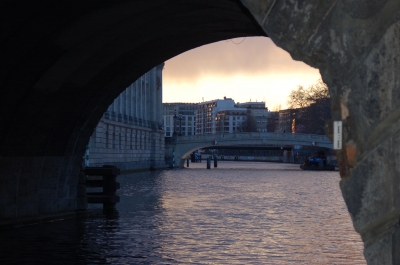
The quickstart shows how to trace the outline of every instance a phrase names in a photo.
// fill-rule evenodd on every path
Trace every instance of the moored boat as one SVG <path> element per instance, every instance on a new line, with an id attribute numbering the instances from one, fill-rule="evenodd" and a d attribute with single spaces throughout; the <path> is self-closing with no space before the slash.
<path id="1" fill-rule="evenodd" d="M 326 157 L 324 151 L 319 151 L 321 152 L 318 152 L 309 158 L 305 160 L 305 162 L 301 165 L 300 166 L 301 169 L 306 170 L 328 170 L 332 171 L 335 170 L 335 166 L 333 165 L 327 164 L 326 159 Z"/>

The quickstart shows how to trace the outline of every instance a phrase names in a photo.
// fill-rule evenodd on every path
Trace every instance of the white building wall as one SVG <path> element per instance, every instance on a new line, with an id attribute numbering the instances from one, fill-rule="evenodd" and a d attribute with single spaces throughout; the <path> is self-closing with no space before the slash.
<path id="1" fill-rule="evenodd" d="M 178 135 L 180 132 L 180 127 L 179 114 L 181 114 L 182 122 L 182 135 L 195 135 L 196 129 L 196 114 L 197 104 L 191 103 L 163 103 L 163 123 L 164 127 L 165 137 L 172 137 L 175 130 Z M 173 127 L 176 122 L 176 128 Z"/>
<path id="2" fill-rule="evenodd" d="M 217 114 L 220 110 L 234 107 L 234 100 L 225 98 L 222 100 L 219 99 L 205 102 L 199 103 L 199 106 L 196 117 L 197 117 L 197 121 L 196 134 L 216 134 L 216 124 L 215 119 Z"/>
<path id="3" fill-rule="evenodd" d="M 195 122 L 196 116 L 194 115 L 183 115 L 182 118 L 182 135 L 195 135 L 196 128 L 195 126 Z M 174 115 L 164 115 L 163 117 L 164 131 L 164 136 L 167 137 L 172 137 L 172 136 L 174 132 Z M 179 135 L 180 131 L 180 127 L 179 120 L 177 117 L 176 122 L 176 131 Z M 193 124 L 189 125 L 189 121 L 190 117 L 192 123 Z"/>
<path id="4" fill-rule="evenodd" d="M 147 73 L 132 84 L 116 98 L 104 114 L 94 131 L 89 143 L 90 148 L 89 163 L 90 166 L 114 165 L 118 167 L 122 170 L 141 170 L 153 168 L 164 168 L 165 164 L 164 157 L 165 156 L 164 137 L 162 129 L 162 119 L 160 113 L 162 113 L 162 88 L 161 83 L 157 84 L 157 79 L 161 82 L 163 64 L 154 68 Z"/>

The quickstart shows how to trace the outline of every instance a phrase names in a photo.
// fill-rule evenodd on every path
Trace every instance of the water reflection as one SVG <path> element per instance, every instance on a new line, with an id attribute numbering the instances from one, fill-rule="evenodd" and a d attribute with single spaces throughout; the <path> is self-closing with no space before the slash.
<path id="1" fill-rule="evenodd" d="M 117 180 L 122 184 L 119 193 L 121 200 L 112 214 L 105 214 L 100 207 L 91 207 L 87 214 L 76 218 L 0 231 L 0 259 L 3 264 L 366 264 L 362 254 L 363 247 L 359 235 L 355 233 L 338 187 L 339 176 L 334 172 L 309 172 L 299 171 L 297 166 L 280 164 L 246 163 L 233 163 L 225 162 L 219 164 L 217 169 L 205 170 L 205 164 L 191 164 L 190 169 L 137 173 L 119 176 Z"/>

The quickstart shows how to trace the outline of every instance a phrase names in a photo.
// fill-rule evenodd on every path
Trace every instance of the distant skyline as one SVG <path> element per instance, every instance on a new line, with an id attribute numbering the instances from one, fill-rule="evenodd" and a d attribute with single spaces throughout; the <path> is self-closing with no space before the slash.
<path id="1" fill-rule="evenodd" d="M 183 102 L 194 103 L 216 99 L 221 99 L 225 96 L 233 99 L 237 102 L 264 101 L 270 110 L 279 105 L 286 109 L 287 98 L 291 90 L 297 89 L 298 84 L 307 87 L 321 78 L 318 70 L 298 61 L 294 61 L 287 52 L 275 45 L 268 37 L 247 37 L 213 43 L 188 51 L 166 61 L 163 73 L 163 102 Z"/>

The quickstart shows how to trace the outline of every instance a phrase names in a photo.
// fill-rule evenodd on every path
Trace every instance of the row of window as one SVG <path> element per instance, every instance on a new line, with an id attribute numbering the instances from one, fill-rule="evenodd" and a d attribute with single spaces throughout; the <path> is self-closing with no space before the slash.
<path id="1" fill-rule="evenodd" d="M 182 130 L 182 132 L 186 131 L 186 128 L 187 128 L 188 131 L 192 131 L 192 128 L 194 129 L 194 127 L 180 127 L 178 126 L 176 129 L 177 131 Z M 173 127 L 165 127 L 166 131 L 173 131 Z"/>
<path id="2" fill-rule="evenodd" d="M 110 134 L 110 136 L 107 131 L 106 134 L 106 148 L 117 149 L 121 149 L 142 150 L 146 150 L 150 142 L 150 138 L 147 133 L 143 132 L 141 134 L 140 130 L 137 134 L 127 135 L 124 140 L 123 135 L 115 133 Z"/>
<path id="3" fill-rule="evenodd" d="M 188 135 L 189 136 L 194 135 L 197 133 L 189 131 L 188 130 L 187 134 L 182 130 L 182 135 Z M 169 131 L 166 131 L 165 134 L 165 136 L 169 137 L 172 136 L 173 132 Z"/>
<path id="4" fill-rule="evenodd" d="M 105 134 L 105 148 L 110 149 L 141 150 L 145 150 L 149 148 L 151 143 L 150 132 L 137 130 L 136 133 L 129 134 L 129 133 L 110 132 L 106 131 Z M 100 145 L 101 141 L 95 131 L 92 137 L 92 147 L 101 147 Z M 158 139 L 155 140 L 158 142 Z"/>

